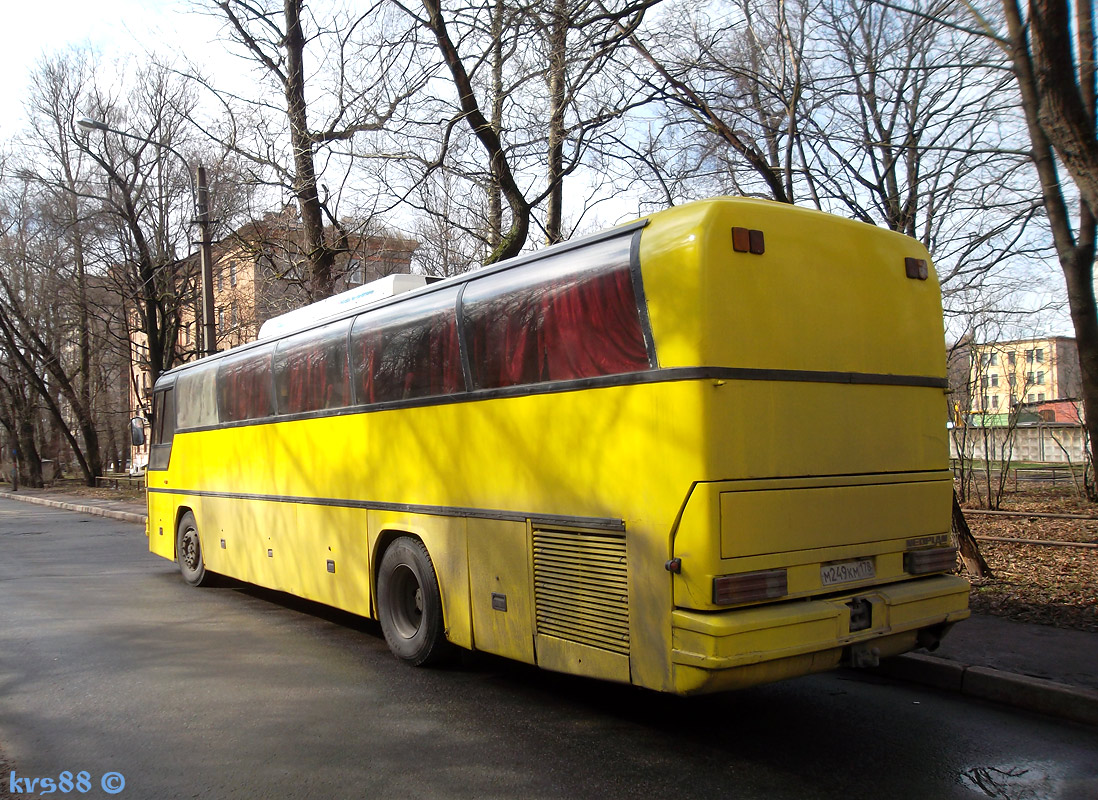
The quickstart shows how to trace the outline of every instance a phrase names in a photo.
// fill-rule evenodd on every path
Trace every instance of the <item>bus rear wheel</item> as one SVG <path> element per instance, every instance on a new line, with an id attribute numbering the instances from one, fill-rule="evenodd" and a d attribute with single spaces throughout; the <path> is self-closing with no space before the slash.
<path id="1" fill-rule="evenodd" d="M 200 540 L 195 519 L 193 513 L 188 511 L 181 517 L 177 531 L 176 546 L 177 558 L 182 577 L 189 584 L 193 586 L 211 585 L 213 578 L 213 574 L 207 571 L 204 565 Z"/>
<path id="2" fill-rule="evenodd" d="M 390 649 L 397 658 L 414 666 L 437 664 L 450 655 L 452 648 L 445 635 L 440 589 L 429 553 L 421 541 L 411 537 L 400 537 L 391 543 L 382 557 L 378 577 L 378 614 L 383 633 Z"/>

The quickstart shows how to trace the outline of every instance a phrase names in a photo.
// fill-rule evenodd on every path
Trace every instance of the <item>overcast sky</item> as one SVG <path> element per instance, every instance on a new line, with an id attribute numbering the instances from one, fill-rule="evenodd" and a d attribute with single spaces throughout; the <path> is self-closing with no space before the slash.
<path id="1" fill-rule="evenodd" d="M 4 10 L 5 42 L 0 51 L 0 65 L 4 78 L 0 83 L 0 139 L 7 139 L 22 129 L 22 101 L 27 91 L 28 73 L 43 54 L 63 50 L 72 45 L 89 44 L 109 59 L 152 51 L 167 52 L 186 48 L 190 53 L 217 52 L 210 44 L 218 32 L 218 24 L 207 16 L 188 11 L 189 3 L 185 0 L 29 0 L 24 2 L 6 1 Z"/>

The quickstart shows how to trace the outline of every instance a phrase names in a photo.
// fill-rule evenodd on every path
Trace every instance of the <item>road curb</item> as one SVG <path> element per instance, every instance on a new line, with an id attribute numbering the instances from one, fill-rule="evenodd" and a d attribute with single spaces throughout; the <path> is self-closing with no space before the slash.
<path id="1" fill-rule="evenodd" d="M 87 514 L 95 515 L 126 522 L 142 524 L 146 524 L 146 515 L 107 508 L 98 506 L 77 504 L 13 492 L 6 492 L 0 496 L 24 502 Z"/>
<path id="2" fill-rule="evenodd" d="M 974 666 L 923 654 L 907 654 L 883 661 L 876 671 L 887 676 L 960 693 L 972 697 L 1028 710 L 1093 726 L 1098 726 L 1098 691 L 986 667 Z"/>

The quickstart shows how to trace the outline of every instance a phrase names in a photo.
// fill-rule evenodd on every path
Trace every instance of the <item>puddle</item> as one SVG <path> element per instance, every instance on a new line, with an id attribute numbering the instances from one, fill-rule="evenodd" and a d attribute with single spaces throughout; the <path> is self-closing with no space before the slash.
<path id="1" fill-rule="evenodd" d="M 1057 800 L 1071 796 L 1064 794 L 1065 785 L 1061 775 L 1055 773 L 1049 764 L 1029 764 L 1023 765 L 992 767 L 976 767 L 963 772 L 960 777 L 962 784 L 974 791 L 977 797 L 995 798 L 999 800 Z"/>

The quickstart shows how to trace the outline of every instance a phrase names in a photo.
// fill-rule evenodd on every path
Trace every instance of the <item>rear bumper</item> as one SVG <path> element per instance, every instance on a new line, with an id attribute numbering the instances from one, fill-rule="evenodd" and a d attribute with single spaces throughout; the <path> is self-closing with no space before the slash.
<path id="1" fill-rule="evenodd" d="M 672 616 L 672 659 L 675 693 L 686 694 L 734 689 L 838 667 L 851 648 L 875 647 L 882 658 L 915 649 L 919 631 L 930 629 L 943 633 L 951 624 L 969 616 L 968 603 L 969 583 L 961 577 L 942 575 L 872 588 L 817 600 L 797 601 L 721 612 L 673 611 Z M 850 632 L 850 601 L 855 598 L 867 601 L 873 609 L 869 628 Z"/>

